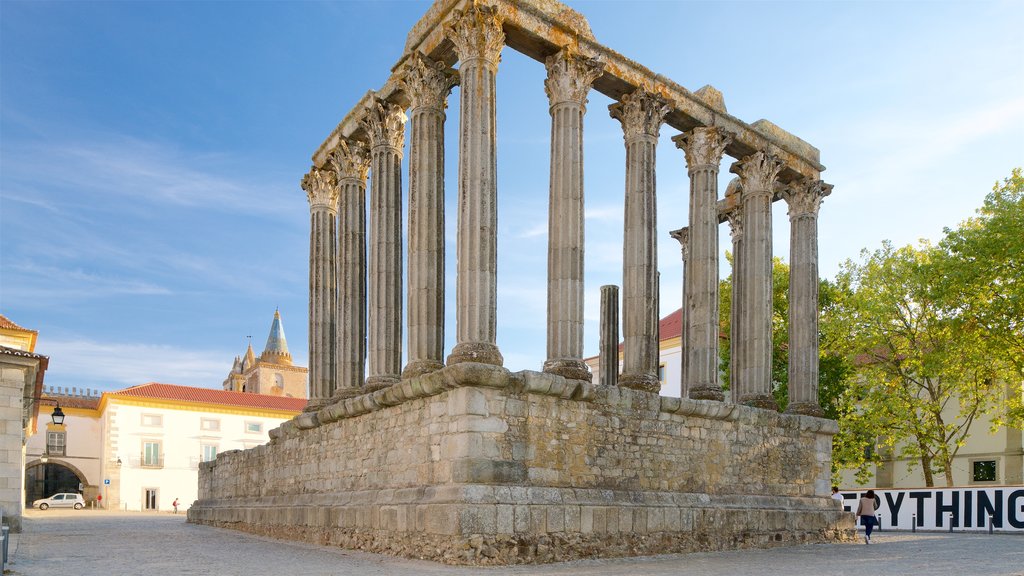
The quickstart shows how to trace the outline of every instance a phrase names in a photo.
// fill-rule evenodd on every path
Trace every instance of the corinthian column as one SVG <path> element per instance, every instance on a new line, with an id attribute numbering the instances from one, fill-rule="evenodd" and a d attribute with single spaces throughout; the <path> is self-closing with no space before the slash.
<path id="1" fill-rule="evenodd" d="M 623 301 L 624 363 L 619 385 L 656 393 L 661 389 L 658 374 L 658 287 L 656 223 L 656 194 L 655 155 L 660 126 L 668 107 L 662 98 L 639 89 L 609 107 L 612 117 L 618 119 L 623 126 L 627 163 L 626 171 L 623 276 Z"/>
<path id="2" fill-rule="evenodd" d="M 680 398 L 687 398 L 690 384 L 690 380 L 688 372 L 688 364 L 690 340 L 688 333 L 688 318 L 686 294 L 684 288 L 681 311 L 680 310 L 681 336 L 680 377 Z M 681 246 L 682 268 L 682 280 L 685 288 L 688 276 L 689 228 L 685 227 L 670 232 L 670 236 L 677 240 Z"/>
<path id="3" fill-rule="evenodd" d="M 685 363 L 688 371 L 689 397 L 695 399 L 724 400 L 718 375 L 719 337 L 718 213 L 717 208 L 719 167 L 724 149 L 732 139 L 715 127 L 699 127 L 673 138 L 679 148 L 684 149 L 690 180 L 688 268 L 684 286 L 684 305 L 687 328 L 683 331 L 688 344 L 684 350 L 688 353 Z"/>
<path id="4" fill-rule="evenodd" d="M 338 368 L 334 398 L 344 398 L 354 396 L 362 391 L 365 369 L 366 345 L 366 184 L 370 154 L 365 144 L 359 141 L 342 140 L 337 148 L 332 151 L 329 157 L 332 166 L 336 171 L 340 188 L 338 226 L 339 263 L 338 270 L 338 291 L 337 362 Z"/>
<path id="5" fill-rule="evenodd" d="M 368 108 L 363 124 L 369 139 L 371 154 L 371 185 L 369 271 L 369 369 L 366 384 L 367 392 L 387 387 L 399 381 L 401 368 L 402 264 L 401 218 L 401 166 L 405 116 L 400 106 L 376 99 Z"/>
<path id="6" fill-rule="evenodd" d="M 335 222 L 338 191 L 336 178 L 332 170 L 314 168 L 302 179 L 301 186 L 306 191 L 310 207 L 309 312 L 309 395 L 311 408 L 319 407 L 331 396 L 335 374 L 335 354 L 334 339 L 335 323 L 336 241 Z"/>
<path id="7" fill-rule="evenodd" d="M 495 77 L 505 37 L 495 8 L 474 4 L 465 11 L 456 10 L 446 29 L 447 36 L 454 46 L 460 62 L 460 127 L 457 254 L 457 343 L 448 359 L 448 363 L 477 362 L 501 366 L 503 358 L 496 344 L 497 209 L 496 160 Z"/>
<path id="8" fill-rule="evenodd" d="M 832 186 L 820 180 L 805 178 L 784 190 L 783 195 L 788 204 L 791 227 L 790 252 L 789 321 L 789 403 L 786 412 L 819 416 L 823 415 L 818 398 L 819 348 L 818 335 L 818 292 L 817 221 L 820 204 L 823 198 L 831 193 Z"/>
<path id="9" fill-rule="evenodd" d="M 444 323 L 444 130 L 446 99 L 457 80 L 456 74 L 442 63 L 431 61 L 420 53 L 414 53 L 407 64 L 402 84 L 411 101 L 411 138 L 409 158 L 408 335 L 408 363 L 402 372 L 402 378 L 409 378 L 435 371 L 443 367 Z"/>
<path id="10" fill-rule="evenodd" d="M 743 299 L 744 275 L 742 271 L 743 253 L 743 216 L 741 207 L 737 206 L 727 214 L 731 234 L 733 259 L 731 281 L 730 336 L 730 387 L 733 403 L 745 394 L 741 387 L 744 379 L 739 376 L 740 372 L 747 364 L 741 360 L 742 349 L 739 344 L 742 339 L 743 321 Z"/>
<path id="11" fill-rule="evenodd" d="M 543 370 L 572 379 L 590 381 L 592 376 L 583 359 L 584 262 L 583 120 L 588 92 L 593 81 L 602 74 L 603 64 L 593 59 L 583 57 L 565 48 L 545 61 L 548 74 L 544 85 L 550 104 L 549 112 L 552 116 L 548 247 L 547 336 L 547 357 Z"/>
<path id="12" fill-rule="evenodd" d="M 782 167 L 782 162 L 766 152 L 758 152 L 732 165 L 731 171 L 740 176 L 742 189 L 740 200 L 745 226 L 742 248 L 742 284 L 743 326 L 738 343 L 742 363 L 738 376 L 743 394 L 736 400 L 740 403 L 762 408 L 777 410 L 778 406 L 771 392 L 772 326 L 772 249 L 771 204 L 775 179 Z"/>

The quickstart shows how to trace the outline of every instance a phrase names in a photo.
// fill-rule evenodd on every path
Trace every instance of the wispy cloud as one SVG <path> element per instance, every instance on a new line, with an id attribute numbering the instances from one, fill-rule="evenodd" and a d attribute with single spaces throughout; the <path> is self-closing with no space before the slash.
<path id="1" fill-rule="evenodd" d="M 64 340 L 47 338 L 42 352 L 50 357 L 50 363 L 46 375 L 46 384 L 57 386 L 87 386 L 110 390 L 152 381 L 204 387 L 218 388 L 230 368 L 230 361 L 234 355 L 225 351 L 195 350 L 172 346 L 139 343 L 101 342 L 85 339 L 70 339 Z"/>

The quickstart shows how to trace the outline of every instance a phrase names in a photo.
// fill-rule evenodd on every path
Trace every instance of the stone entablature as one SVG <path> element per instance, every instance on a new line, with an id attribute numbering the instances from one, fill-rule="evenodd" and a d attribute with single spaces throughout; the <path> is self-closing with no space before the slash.
<path id="1" fill-rule="evenodd" d="M 463 363 L 303 415 L 271 431 L 271 443 L 248 451 L 221 453 L 215 462 L 200 464 L 199 499 L 188 512 L 191 521 L 239 528 L 260 533 L 460 563 L 502 563 L 587 557 L 600 547 L 614 555 L 711 549 L 792 541 L 842 538 L 853 521 L 820 495 L 828 490 L 831 437 L 837 430 L 835 422 L 807 416 L 781 414 L 722 402 L 667 398 L 617 387 L 599 386 L 538 372 L 512 372 L 497 366 Z M 533 546 L 533 554 L 518 555 L 516 550 Z"/>

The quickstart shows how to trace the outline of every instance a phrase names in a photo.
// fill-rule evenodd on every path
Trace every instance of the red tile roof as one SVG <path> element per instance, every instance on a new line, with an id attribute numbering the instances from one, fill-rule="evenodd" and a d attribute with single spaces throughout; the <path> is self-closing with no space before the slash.
<path id="1" fill-rule="evenodd" d="M 30 332 L 37 333 L 37 331 L 24 328 L 20 326 L 13 322 L 4 315 L 0 314 L 0 328 L 9 329 L 21 330 Z"/>
<path id="2" fill-rule="evenodd" d="M 681 308 L 659 320 L 659 339 L 664 340 L 682 336 L 682 308 Z"/>
<path id="3" fill-rule="evenodd" d="M 219 404 L 227 406 L 270 409 L 276 410 L 300 412 L 307 406 L 307 399 L 274 396 L 195 387 L 152 382 L 109 393 L 114 396 L 121 396 Z"/>
<path id="4" fill-rule="evenodd" d="M 71 396 L 44 394 L 40 399 L 40 406 L 55 406 L 59 403 L 62 408 L 77 408 L 94 410 L 98 408 L 101 398 L 98 396 Z"/>

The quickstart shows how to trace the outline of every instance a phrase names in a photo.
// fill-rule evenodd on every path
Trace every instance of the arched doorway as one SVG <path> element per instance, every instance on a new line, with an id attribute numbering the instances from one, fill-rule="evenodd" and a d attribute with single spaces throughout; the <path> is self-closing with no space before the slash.
<path id="1" fill-rule="evenodd" d="M 84 486 L 85 480 L 77 471 L 65 464 L 58 462 L 36 462 L 26 467 L 25 481 L 26 507 L 30 507 L 34 500 L 48 497 L 61 492 L 81 493 L 80 486 Z"/>

